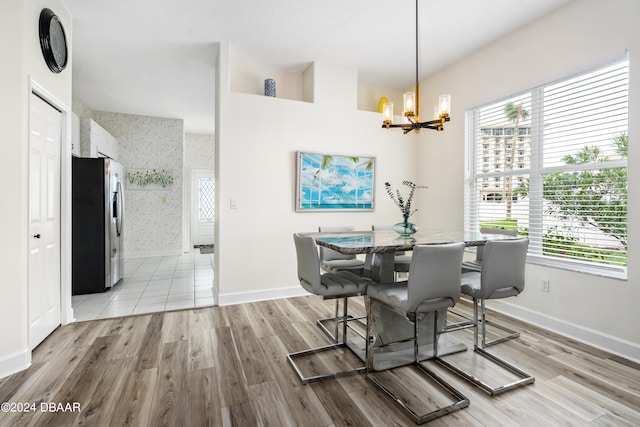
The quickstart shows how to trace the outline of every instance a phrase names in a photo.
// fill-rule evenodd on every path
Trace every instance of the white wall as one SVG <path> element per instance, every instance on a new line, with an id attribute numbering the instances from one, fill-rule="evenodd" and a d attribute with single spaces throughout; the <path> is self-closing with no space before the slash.
<path id="1" fill-rule="evenodd" d="M 217 139 L 216 166 L 217 223 L 216 236 L 215 273 L 222 304 L 238 301 L 272 297 L 284 287 L 283 294 L 298 292 L 301 288 L 296 276 L 295 251 L 292 236 L 294 232 L 315 231 L 319 225 L 353 225 L 360 229 L 369 229 L 373 223 L 395 223 L 401 220 L 400 212 L 384 193 L 384 180 L 399 183 L 404 179 L 415 179 L 417 171 L 414 156 L 417 140 L 414 136 L 403 136 L 401 132 L 381 129 L 380 114 L 357 110 L 357 71 L 324 64 L 314 64 L 313 89 L 315 102 L 302 102 L 233 92 L 229 91 L 229 66 L 228 45 L 221 45 L 218 70 L 216 135 Z M 296 154 L 298 150 L 347 155 L 376 156 L 376 208 L 374 212 L 345 212 L 297 213 L 294 205 Z M 230 210 L 230 199 L 238 200 L 238 210 Z"/>
<path id="2" fill-rule="evenodd" d="M 75 114 L 81 118 L 93 118 L 93 111 L 81 100 L 75 96 L 73 96 L 72 103 L 72 109 Z"/>
<path id="3" fill-rule="evenodd" d="M 0 114 L 2 121 L 0 136 L 2 151 L 0 158 L 0 178 L 2 182 L 3 196 L 2 204 L 5 208 L 0 215 L 0 233 L 2 240 L 0 247 L 0 270 L 2 274 L 0 281 L 0 356 L 0 378 L 27 367 L 31 360 L 28 348 L 27 278 L 28 224 L 28 142 L 29 76 L 61 103 L 71 106 L 71 58 L 66 69 L 58 74 L 51 73 L 43 60 L 38 39 L 38 19 L 43 6 L 52 9 L 60 18 L 65 29 L 69 48 L 72 44 L 72 18 L 62 1 L 57 0 L 0 1 L 0 14 L 5 21 L 0 28 L 0 46 L 3 66 L 0 72 Z M 63 142 L 69 146 L 62 149 L 70 153 L 70 137 Z M 67 182 L 64 175 L 61 182 Z"/>
<path id="4" fill-rule="evenodd" d="M 633 141 L 640 136 L 640 54 L 640 27 L 636 24 L 640 12 L 640 2 L 633 0 L 614 0 L 606 2 L 606 8 L 600 0 L 583 0 L 573 2 L 525 28 L 486 47 L 426 80 L 423 85 L 425 99 L 435 99 L 439 93 L 452 93 L 452 120 L 439 142 L 434 134 L 421 135 L 419 158 L 420 181 L 430 186 L 426 197 L 418 202 L 424 213 L 420 218 L 423 224 L 443 225 L 455 228 L 463 226 L 464 132 L 464 116 L 466 110 L 530 88 L 539 84 L 556 80 L 623 57 L 626 47 L 630 50 L 630 90 L 629 211 L 628 281 L 622 281 L 533 265 L 527 265 L 527 288 L 523 295 L 506 303 L 494 304 L 499 309 L 640 361 L 640 330 L 637 326 L 640 315 L 637 305 L 640 300 L 640 272 L 634 261 L 640 261 L 640 247 L 635 241 L 635 236 L 640 236 L 640 184 L 637 166 L 640 162 L 640 150 L 635 149 Z M 550 293 L 540 293 L 541 278 L 550 279 Z"/>
<path id="5" fill-rule="evenodd" d="M 83 117 L 80 121 L 80 156 L 85 157 L 108 157 L 119 162 L 119 141 L 92 119 Z"/>
<path id="6" fill-rule="evenodd" d="M 402 112 L 403 100 L 403 95 L 404 91 L 391 89 L 363 83 L 358 83 L 358 109 L 367 111 L 378 112 L 378 105 L 381 97 L 387 98 L 387 101 L 394 104 L 394 110 L 396 114 L 400 114 Z M 408 89 L 408 91 L 415 91 L 415 89 Z"/>

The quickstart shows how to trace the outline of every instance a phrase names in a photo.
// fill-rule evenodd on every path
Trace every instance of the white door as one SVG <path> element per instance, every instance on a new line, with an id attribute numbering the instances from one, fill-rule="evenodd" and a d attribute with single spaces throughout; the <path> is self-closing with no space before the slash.
<path id="1" fill-rule="evenodd" d="M 214 175 L 213 171 L 197 170 L 192 172 L 192 213 L 191 217 L 192 245 L 209 245 L 214 243 L 214 204 L 215 200 L 214 185 Z"/>
<path id="2" fill-rule="evenodd" d="M 29 169 L 29 210 L 30 214 L 29 231 L 29 289 L 28 293 L 29 305 L 29 345 L 32 350 L 49 335 L 61 322 L 61 288 L 60 267 L 61 263 L 60 218 L 60 158 L 62 113 L 32 93 L 30 101 L 30 133 L 29 146 L 30 150 Z"/>

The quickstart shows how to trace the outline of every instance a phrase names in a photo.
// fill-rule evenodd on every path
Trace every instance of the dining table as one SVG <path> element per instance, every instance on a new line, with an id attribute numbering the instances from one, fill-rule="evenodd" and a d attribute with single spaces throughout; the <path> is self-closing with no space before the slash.
<path id="1" fill-rule="evenodd" d="M 475 247 L 484 245 L 488 240 L 496 240 L 511 239 L 515 237 L 499 234 L 490 234 L 477 231 L 463 231 L 455 229 L 433 229 L 435 230 L 420 231 L 409 237 L 402 237 L 397 232 L 390 230 L 374 230 L 343 232 L 325 232 L 303 233 L 314 238 L 317 244 L 343 254 L 354 255 L 364 254 L 369 255 L 365 261 L 365 275 L 375 281 L 381 283 L 392 282 L 394 277 L 393 260 L 396 252 L 412 251 L 415 245 L 421 245 L 442 244 L 458 242 L 464 242 L 467 247 Z"/>
<path id="2" fill-rule="evenodd" d="M 391 230 L 373 230 L 342 232 L 318 232 L 302 233 L 314 238 L 317 244 L 343 254 L 356 255 L 365 255 L 364 276 L 378 283 L 394 283 L 394 258 L 396 253 L 412 251 L 415 245 L 432 245 L 459 242 L 464 242 L 467 247 L 483 246 L 489 240 L 513 239 L 515 237 L 498 234 L 484 234 L 479 231 L 474 232 L 446 229 L 432 229 L 418 232 L 409 237 L 404 237 Z M 373 354 L 373 369 L 382 370 L 413 363 L 413 345 L 410 341 L 413 334 L 413 319 L 402 316 L 380 303 L 373 304 L 365 298 L 367 314 L 372 313 L 373 324 L 369 329 L 374 332 L 370 338 Z M 438 325 L 445 327 L 447 319 L 447 310 L 442 310 L 436 313 L 432 313 L 415 320 L 419 322 L 419 328 L 422 332 L 419 338 L 420 359 L 427 359 L 433 355 L 433 334 L 434 316 L 438 316 Z M 438 354 L 444 355 L 467 350 L 466 345 L 451 334 L 443 334 L 438 337 Z M 348 340 L 348 346 L 365 361 L 365 338 L 356 335 Z"/>

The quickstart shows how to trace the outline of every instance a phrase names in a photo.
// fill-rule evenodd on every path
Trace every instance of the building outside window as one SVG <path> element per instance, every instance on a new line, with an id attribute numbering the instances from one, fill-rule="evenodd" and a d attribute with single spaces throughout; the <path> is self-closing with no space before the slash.
<path id="1" fill-rule="evenodd" d="M 626 277 L 627 226 L 628 58 L 613 64 L 556 82 L 534 88 L 524 93 L 467 111 L 467 164 L 465 198 L 465 228 L 471 231 L 484 227 L 516 229 L 530 239 L 529 261 L 619 277 Z M 480 148 L 485 146 L 481 135 L 501 135 L 500 142 L 494 144 L 494 168 L 490 172 L 482 166 Z M 493 177 L 491 188 L 485 184 Z"/>

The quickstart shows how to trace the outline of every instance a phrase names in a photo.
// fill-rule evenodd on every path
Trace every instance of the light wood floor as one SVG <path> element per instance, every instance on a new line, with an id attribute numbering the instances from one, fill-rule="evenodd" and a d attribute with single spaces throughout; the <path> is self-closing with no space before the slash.
<path id="1" fill-rule="evenodd" d="M 302 386 L 285 358 L 288 352 L 328 343 L 315 324 L 315 320 L 332 314 L 333 303 L 310 296 L 230 306 L 196 309 L 78 323 L 59 328 L 35 350 L 32 365 L 28 370 L 0 380 L 0 402 L 35 403 L 38 411 L 17 413 L 0 412 L 0 426 L 47 426 L 52 425 L 123 426 L 410 426 L 414 423 L 360 374 Z M 471 406 L 435 421 L 431 425 L 454 426 L 611 426 L 640 426 L 640 373 L 638 366 L 603 352 L 538 329 L 494 315 L 493 318 L 522 331 L 521 338 L 490 348 L 495 352 L 536 376 L 535 383 L 494 398 L 434 365 L 430 365 L 471 399 Z M 80 403 L 80 412 L 40 412 L 40 402 Z M 362 299 L 353 299 L 350 307 L 363 314 Z M 457 356 L 476 364 L 473 352 L 468 351 Z M 421 392 L 428 401 L 431 394 L 426 390 Z M 468 339 L 468 332 L 463 331 L 460 339 Z M 469 309 L 461 302 L 456 308 Z"/>

